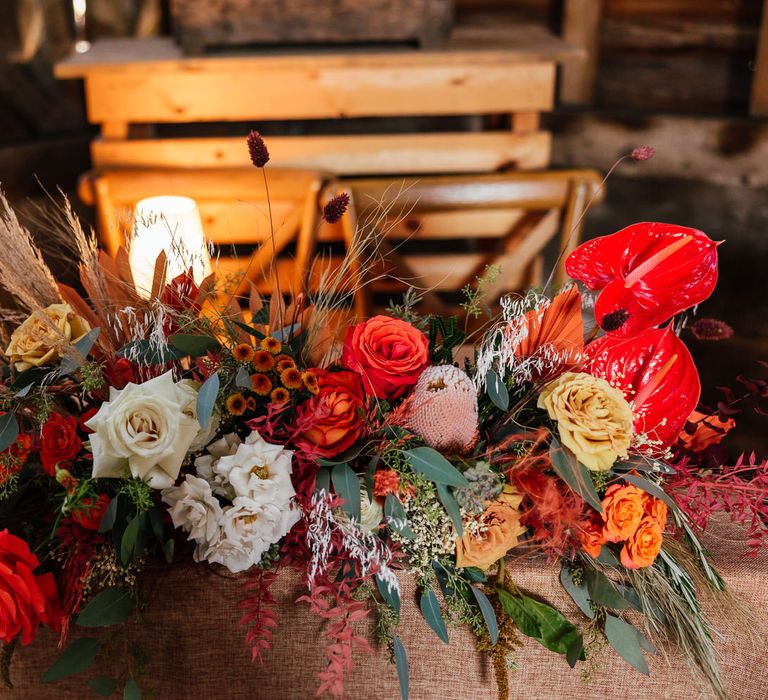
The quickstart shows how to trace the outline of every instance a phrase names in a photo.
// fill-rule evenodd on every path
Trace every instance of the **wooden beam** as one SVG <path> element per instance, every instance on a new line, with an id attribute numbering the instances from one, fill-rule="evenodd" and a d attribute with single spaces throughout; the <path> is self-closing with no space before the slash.
<path id="1" fill-rule="evenodd" d="M 562 65 L 560 92 L 560 102 L 568 104 L 588 104 L 593 102 L 598 62 L 599 44 L 599 33 L 604 0 L 565 0 L 563 27 L 563 39 L 585 50 L 585 56 L 568 59 Z"/>
<path id="2" fill-rule="evenodd" d="M 543 130 L 521 134 L 504 132 L 454 133 L 269 137 L 270 162 L 278 167 L 303 168 L 331 171 L 343 175 L 365 175 L 490 172 L 504 168 L 519 170 L 545 169 L 550 161 L 551 135 Z M 229 138 L 196 138 L 116 141 L 99 139 L 93 142 L 91 150 L 94 166 L 102 168 L 207 168 L 250 167 L 250 161 L 243 137 Z"/>
<path id="3" fill-rule="evenodd" d="M 763 11 L 758 42 L 754 75 L 752 83 L 750 106 L 750 113 L 754 116 L 768 116 L 768 0 L 763 1 Z"/>

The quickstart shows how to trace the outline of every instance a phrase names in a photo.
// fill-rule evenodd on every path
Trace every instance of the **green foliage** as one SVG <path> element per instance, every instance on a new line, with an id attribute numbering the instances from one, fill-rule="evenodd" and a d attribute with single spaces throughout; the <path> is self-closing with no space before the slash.
<path id="1" fill-rule="evenodd" d="M 498 278 L 501 272 L 501 267 L 498 265 L 486 265 L 483 273 L 479 276 L 475 276 L 475 285 L 468 284 L 461 290 L 466 300 L 461 305 L 468 317 L 477 318 L 483 314 L 482 301 L 488 286 L 494 283 Z"/>
<path id="2" fill-rule="evenodd" d="M 455 316 L 445 317 L 430 316 L 428 335 L 430 357 L 434 365 L 445 364 L 452 364 L 455 348 L 461 345 L 466 337 L 466 332 L 458 328 L 458 320 Z"/>
<path id="3" fill-rule="evenodd" d="M 424 330 L 429 322 L 429 318 L 421 315 L 415 309 L 423 298 L 423 294 L 418 294 L 414 288 L 409 287 L 406 291 L 403 297 L 402 304 L 397 304 L 391 299 L 386 311 L 388 315 L 401 319 L 417 328 Z"/>
<path id="4" fill-rule="evenodd" d="M 436 634 L 445 644 L 449 644 L 449 639 L 447 629 L 441 612 L 439 603 L 433 590 L 427 589 L 423 591 L 420 600 L 420 609 L 425 619 L 429 625 Z"/>
<path id="5" fill-rule="evenodd" d="M 558 476 L 565 481 L 568 487 L 599 512 L 603 512 L 602 504 L 591 479 L 589 470 L 580 463 L 572 452 L 560 444 L 553 436 L 549 455 L 551 463 Z"/>
<path id="6" fill-rule="evenodd" d="M 140 513 L 148 511 L 153 507 L 153 502 L 152 497 L 153 491 L 149 484 L 141 479 L 137 478 L 128 478 L 122 480 L 117 494 L 125 494 L 129 499 L 136 511 Z"/>
<path id="7" fill-rule="evenodd" d="M 94 638 L 80 638 L 71 643 L 59 656 L 45 673 L 42 678 L 42 682 L 49 683 L 80 673 L 91 667 L 100 648 L 100 641 Z"/>
<path id="8" fill-rule="evenodd" d="M 98 362 L 90 361 L 83 364 L 80 368 L 80 374 L 83 390 L 86 392 L 93 392 L 102 389 L 106 384 L 106 379 L 104 373 L 102 364 Z"/>
<path id="9" fill-rule="evenodd" d="M 340 464 L 333 467 L 331 474 L 331 478 L 335 492 L 339 496 L 344 500 L 343 508 L 350 518 L 360 522 L 361 505 L 360 498 L 360 483 L 359 479 L 353 470 L 346 464 Z"/>
<path id="10" fill-rule="evenodd" d="M 419 447 L 402 451 L 414 471 L 434 482 L 454 486 L 469 487 L 469 483 L 459 470 L 455 467 L 437 451 L 429 447 Z"/>
<path id="11" fill-rule="evenodd" d="M 89 602 L 77 618 L 77 625 L 84 627 L 104 627 L 121 623 L 127 620 L 133 610 L 134 604 L 130 591 L 124 588 L 112 587 L 100 592 Z"/>

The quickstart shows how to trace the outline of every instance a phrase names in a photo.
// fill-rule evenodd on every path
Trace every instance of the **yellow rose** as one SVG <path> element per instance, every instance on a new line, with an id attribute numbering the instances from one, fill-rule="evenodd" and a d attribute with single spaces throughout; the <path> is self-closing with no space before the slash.
<path id="1" fill-rule="evenodd" d="M 11 359 L 18 371 L 23 371 L 34 366 L 39 366 L 56 361 L 62 357 L 71 343 L 75 342 L 90 330 L 89 324 L 74 312 L 68 304 L 54 304 L 44 309 L 33 312 L 12 334 L 10 343 L 5 352 Z"/>
<path id="2" fill-rule="evenodd" d="M 476 567 L 486 570 L 518 544 L 519 538 L 527 529 L 521 525 L 519 508 L 522 498 L 509 487 L 505 487 L 505 491 L 495 501 L 491 502 L 472 527 L 465 527 L 463 537 L 456 541 L 456 564 L 457 568 L 468 567 Z"/>
<path id="3" fill-rule="evenodd" d="M 583 373 L 566 372 L 554 381 L 545 386 L 538 398 L 538 407 L 546 409 L 550 417 L 556 421 L 561 442 L 574 453 L 580 462 L 592 471 L 607 471 L 619 457 L 626 458 L 631 439 L 633 419 L 631 408 L 621 392 L 602 379 Z"/>

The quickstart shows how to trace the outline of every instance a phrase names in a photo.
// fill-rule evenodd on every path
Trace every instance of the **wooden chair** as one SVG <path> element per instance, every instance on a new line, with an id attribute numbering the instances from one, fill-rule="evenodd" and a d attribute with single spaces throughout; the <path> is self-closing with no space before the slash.
<path id="1" fill-rule="evenodd" d="M 114 254 L 130 234 L 134 205 L 142 198 L 158 195 L 182 195 L 196 199 L 206 235 L 220 253 L 213 263 L 227 291 L 245 295 L 253 282 L 262 294 L 271 292 L 270 269 L 274 254 L 278 256 L 276 268 L 282 287 L 289 283 L 294 291 L 302 290 L 312 256 L 319 219 L 318 195 L 328 179 L 317 171 L 267 168 L 266 174 L 274 231 L 274 249 L 271 235 L 270 216 L 263 173 L 254 168 L 244 169 L 188 170 L 178 169 L 94 171 L 82 177 L 79 190 L 81 199 L 96 208 L 99 240 L 109 253 Z M 292 243 L 296 243 L 293 259 L 281 256 Z"/>
<path id="2" fill-rule="evenodd" d="M 487 265 L 500 265 L 502 274 L 485 287 L 484 301 L 492 304 L 504 293 L 541 285 L 542 251 L 559 232 L 559 247 L 562 252 L 556 264 L 555 281 L 559 284 L 565 280 L 564 260 L 579 242 L 584 209 L 602 197 L 600 174 L 589 169 L 550 172 L 436 177 L 403 180 L 390 178 L 382 179 L 349 180 L 327 186 L 323 200 L 342 190 L 351 195 L 350 213 L 342 219 L 344 239 L 348 250 L 360 249 L 360 236 L 378 236 L 377 243 L 385 258 L 385 278 L 380 267 L 365 265 L 363 253 L 355 266 L 352 283 L 360 289 L 366 277 L 376 276 L 376 281 L 364 287 L 374 292 L 402 291 L 409 281 L 424 291 L 423 304 L 426 309 L 439 313 L 448 309 L 441 292 L 457 292 L 483 274 Z M 370 312 L 369 294 L 359 291 L 356 295 L 356 313 L 362 317 Z"/>

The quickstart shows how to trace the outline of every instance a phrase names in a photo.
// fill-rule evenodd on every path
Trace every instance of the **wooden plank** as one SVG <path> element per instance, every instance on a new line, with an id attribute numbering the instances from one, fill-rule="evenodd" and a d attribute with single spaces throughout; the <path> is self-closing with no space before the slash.
<path id="1" fill-rule="evenodd" d="M 280 167 L 317 169 L 331 171 L 341 175 L 363 175 L 489 172 L 503 168 L 522 170 L 544 169 L 549 163 L 552 136 L 543 130 L 522 134 L 500 132 L 274 137 L 268 139 L 272 165 Z M 91 144 L 94 166 L 107 168 L 122 167 L 176 167 L 180 168 L 249 167 L 250 161 L 243 137 L 230 138 L 200 138 L 112 141 L 97 139 Z"/>
<path id="2" fill-rule="evenodd" d="M 752 84 L 750 103 L 750 113 L 755 116 L 768 116 L 768 0 L 764 0 L 762 17 L 756 57 L 755 69 Z"/>
<path id="3" fill-rule="evenodd" d="M 560 88 L 560 102 L 571 104 L 587 104 L 593 101 L 598 62 L 600 24 L 603 7 L 603 0 L 565 0 L 563 28 L 563 35 L 566 40 L 575 45 L 584 48 L 586 55 L 582 58 L 573 58 L 563 63 Z"/>
<path id="4" fill-rule="evenodd" d="M 89 121 L 97 123 L 116 121 L 141 122 L 246 121 L 276 119 L 333 118 L 379 116 L 474 114 L 543 111 L 552 108 L 555 71 L 553 62 L 485 64 L 468 60 L 444 65 L 362 66 L 307 66 L 264 68 L 260 66 L 203 64 L 200 70 L 149 68 L 139 64 L 112 71 L 99 71 L 89 74 L 85 84 Z"/>

